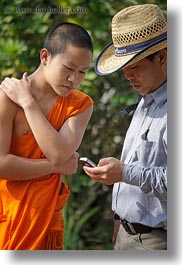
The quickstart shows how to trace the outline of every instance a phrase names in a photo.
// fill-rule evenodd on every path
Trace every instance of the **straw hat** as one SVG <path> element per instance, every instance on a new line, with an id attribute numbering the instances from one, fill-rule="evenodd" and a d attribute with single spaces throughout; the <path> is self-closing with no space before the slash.
<path id="1" fill-rule="evenodd" d="M 97 59 L 95 67 L 96 73 L 100 75 L 106 75 L 137 62 L 151 54 L 156 52 L 162 49 L 167 47 L 167 26 L 166 20 L 161 10 L 157 5 L 151 4 L 144 4 L 142 5 L 136 5 L 128 7 L 122 10 L 115 15 L 112 20 L 112 41 L 101 52 Z"/>

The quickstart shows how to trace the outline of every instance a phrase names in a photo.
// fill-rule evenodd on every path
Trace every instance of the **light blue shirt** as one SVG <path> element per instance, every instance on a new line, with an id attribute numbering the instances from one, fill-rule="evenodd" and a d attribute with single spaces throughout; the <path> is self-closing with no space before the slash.
<path id="1" fill-rule="evenodd" d="M 120 216 L 120 218 L 125 219 L 130 222 L 139 223 L 153 227 L 167 227 L 167 85 L 166 83 L 152 93 L 147 95 L 143 98 L 141 100 L 133 116 L 131 123 L 127 132 L 120 160 L 126 164 L 124 169 L 123 182 L 115 183 L 113 189 L 112 206 L 112 210 Z"/>

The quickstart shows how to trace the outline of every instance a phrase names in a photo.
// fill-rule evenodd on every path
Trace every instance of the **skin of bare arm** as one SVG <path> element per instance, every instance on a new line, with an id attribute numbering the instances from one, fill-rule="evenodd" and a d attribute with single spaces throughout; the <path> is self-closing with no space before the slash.
<path id="1" fill-rule="evenodd" d="M 61 161 L 62 163 L 66 161 L 70 156 L 73 153 L 77 150 L 81 142 L 85 130 L 91 115 L 93 108 L 92 106 L 87 109 L 81 113 L 66 120 L 59 132 L 54 129 L 44 116 L 35 101 L 34 103 L 23 107 L 27 119 L 33 133 L 41 149 L 45 155 L 54 165 L 58 165 Z"/>
<path id="2" fill-rule="evenodd" d="M 48 174 L 57 172 L 58 173 L 68 174 L 75 173 L 77 168 L 78 153 L 74 153 L 65 163 L 61 163 L 56 166 L 51 163 L 48 159 L 29 159 L 16 156 L 9 153 L 10 144 L 12 135 L 13 121 L 16 115 L 17 109 L 17 105 L 12 102 L 5 94 L 1 89 L 0 92 L 0 132 L 1 130 L 0 139 L 0 173 L 1 179 L 18 180 L 32 179 L 35 178 L 47 175 Z"/>
<path id="3" fill-rule="evenodd" d="M 64 124 L 59 132 L 56 131 L 48 121 L 31 94 L 31 87 L 27 79 L 27 77 L 24 73 L 22 81 L 14 78 L 6 78 L 2 83 L 2 89 L 7 95 L 10 98 L 16 103 L 23 109 L 28 122 L 36 140 L 46 157 L 56 166 L 68 160 L 71 155 L 76 151 L 80 144 L 85 130 L 89 120 L 92 113 L 93 107 L 91 106 L 81 113 L 75 116 L 69 118 Z"/>
<path id="4" fill-rule="evenodd" d="M 54 57 L 53 58 L 47 49 L 42 49 L 40 55 L 41 63 L 39 67 L 31 76 L 27 77 L 27 73 L 23 73 L 23 78 L 20 80 L 13 78 L 7 78 L 2 82 L 1 89 L 13 102 L 17 104 L 22 111 L 24 118 L 24 129 L 28 129 L 31 130 L 39 146 L 47 159 L 45 162 L 49 162 L 54 171 L 64 173 L 61 171 L 64 163 L 64 170 L 68 171 L 70 167 L 69 166 L 68 160 L 71 159 L 73 170 L 75 172 L 78 156 L 75 152 L 80 144 L 87 124 L 90 118 L 93 108 L 92 106 L 87 108 L 86 110 L 79 114 L 69 118 L 63 125 L 59 132 L 56 131 L 46 119 L 46 115 L 49 111 L 51 106 L 55 101 L 58 96 L 66 97 L 77 87 L 78 87 L 84 78 L 85 74 L 89 67 L 92 57 L 92 53 L 87 49 L 75 47 L 70 45 L 63 54 L 59 54 Z M 1 161 L 0 171 L 1 173 L 5 172 L 5 169 L 9 172 L 7 160 L 3 157 Z M 1 152 L 1 157 L 8 154 L 10 142 L 9 141 L 3 154 Z M 12 168 L 12 164 L 10 164 L 10 168 Z M 16 172 L 20 173 L 16 168 Z M 25 131 L 23 130 L 20 135 Z M 3 139 L 1 144 L 3 145 Z"/>

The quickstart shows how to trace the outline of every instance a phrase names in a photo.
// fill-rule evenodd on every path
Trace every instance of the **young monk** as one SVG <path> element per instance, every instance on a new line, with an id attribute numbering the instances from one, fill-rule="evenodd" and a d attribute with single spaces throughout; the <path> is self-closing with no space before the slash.
<path id="1" fill-rule="evenodd" d="M 61 180 L 61 174 L 71 174 L 76 172 L 78 157 L 77 150 L 81 142 L 93 109 L 93 102 L 90 97 L 76 89 L 83 80 L 92 60 L 93 46 L 91 38 L 85 29 L 78 25 L 71 23 L 64 23 L 58 25 L 49 32 L 45 40 L 44 46 L 40 52 L 40 64 L 36 71 L 28 76 L 25 72 L 21 80 L 13 78 L 5 78 L 1 84 L 0 95 L 0 191 L 0 249 L 15 250 L 63 250 L 64 224 L 62 210 L 70 194 L 70 189 Z"/>

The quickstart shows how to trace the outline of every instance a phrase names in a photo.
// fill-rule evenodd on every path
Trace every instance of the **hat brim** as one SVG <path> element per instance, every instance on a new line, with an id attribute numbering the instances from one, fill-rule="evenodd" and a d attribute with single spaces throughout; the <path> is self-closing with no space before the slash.
<path id="1" fill-rule="evenodd" d="M 115 53 L 115 48 L 113 44 L 113 42 L 109 43 L 101 52 L 96 61 L 95 68 L 96 73 L 99 75 L 107 75 L 115 72 L 118 70 L 135 63 L 146 57 L 151 54 L 156 52 L 167 47 L 167 39 L 164 40 L 152 46 L 146 47 L 145 49 L 139 50 L 136 52 L 131 54 L 127 54 L 120 56 L 116 56 Z"/>

